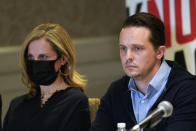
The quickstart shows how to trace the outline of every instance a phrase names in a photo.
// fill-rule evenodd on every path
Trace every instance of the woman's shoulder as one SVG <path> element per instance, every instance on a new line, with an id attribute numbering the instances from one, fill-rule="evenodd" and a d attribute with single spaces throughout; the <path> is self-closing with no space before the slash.
<path id="1" fill-rule="evenodd" d="M 78 94 L 84 94 L 84 90 L 82 88 L 78 87 L 69 87 L 66 89 L 70 91 L 68 92 L 72 92 Z"/>
<path id="2" fill-rule="evenodd" d="M 68 88 L 69 92 L 69 93 L 73 93 L 73 95 L 75 95 L 78 96 L 76 95 L 81 96 L 86 96 L 86 94 L 85 94 L 83 89 L 79 87 L 70 87 Z"/>
<path id="3" fill-rule="evenodd" d="M 25 95 L 18 96 L 11 100 L 10 104 L 10 108 L 17 108 L 19 106 L 23 105 L 23 104 L 27 99 L 27 94 L 23 94 Z"/>
<path id="4" fill-rule="evenodd" d="M 20 103 L 27 99 L 27 94 L 23 94 L 25 95 L 18 96 L 14 98 L 11 102 L 14 103 Z"/>
<path id="5" fill-rule="evenodd" d="M 79 87 L 69 87 L 64 91 L 63 95 L 64 95 L 72 99 L 79 99 L 82 100 L 80 99 L 87 100 L 88 99 L 86 95 L 83 90 L 84 89 L 82 89 Z"/>

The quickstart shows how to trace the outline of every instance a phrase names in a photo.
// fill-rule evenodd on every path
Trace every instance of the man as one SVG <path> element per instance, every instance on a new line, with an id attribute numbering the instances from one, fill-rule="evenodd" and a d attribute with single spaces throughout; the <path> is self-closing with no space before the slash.
<path id="1" fill-rule="evenodd" d="M 128 17 L 124 24 L 119 36 L 120 56 L 123 68 L 126 75 L 120 79 L 112 83 L 108 90 L 102 99 L 94 122 L 92 123 L 91 131 L 116 131 L 117 127 L 117 123 L 122 122 L 126 123 L 126 127 L 128 130 L 145 118 L 149 112 L 155 109 L 160 102 L 165 100 L 171 102 L 174 108 L 173 112 L 171 116 L 162 120 L 154 129 L 156 131 L 196 131 L 196 78 L 174 62 L 165 60 L 163 58 L 166 48 L 164 45 L 165 41 L 164 26 L 160 19 L 148 13 L 139 13 L 132 16 Z"/>

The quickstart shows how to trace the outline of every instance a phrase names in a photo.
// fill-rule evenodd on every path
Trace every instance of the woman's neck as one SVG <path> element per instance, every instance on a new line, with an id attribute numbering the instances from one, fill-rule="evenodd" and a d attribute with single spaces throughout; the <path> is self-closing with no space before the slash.
<path id="1" fill-rule="evenodd" d="M 57 91 L 63 90 L 67 88 L 69 85 L 65 83 L 63 79 L 62 78 L 62 77 L 58 78 L 52 83 L 53 84 L 47 86 L 41 85 L 40 84 L 41 94 L 41 106 L 43 106 L 53 94 Z"/>

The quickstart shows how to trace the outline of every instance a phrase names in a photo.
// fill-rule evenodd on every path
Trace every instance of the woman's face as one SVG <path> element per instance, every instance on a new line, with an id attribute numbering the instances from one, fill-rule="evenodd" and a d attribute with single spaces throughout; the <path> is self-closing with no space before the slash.
<path id="1" fill-rule="evenodd" d="M 30 43 L 28 47 L 28 60 L 37 60 L 41 61 L 56 60 L 58 58 L 57 54 L 52 47 L 49 42 L 44 39 L 45 38 L 41 38 L 37 40 L 35 40 L 31 42 Z M 62 64 L 62 63 L 61 59 L 60 59 L 56 61 L 55 66 L 55 70 L 57 71 L 60 67 Z"/>
<path id="2" fill-rule="evenodd" d="M 52 48 L 49 42 L 44 39 L 45 38 L 40 38 L 42 39 L 35 40 L 30 43 L 28 47 L 28 60 L 45 60 L 45 61 L 49 60 L 53 60 L 57 59 L 57 55 L 55 51 Z"/>

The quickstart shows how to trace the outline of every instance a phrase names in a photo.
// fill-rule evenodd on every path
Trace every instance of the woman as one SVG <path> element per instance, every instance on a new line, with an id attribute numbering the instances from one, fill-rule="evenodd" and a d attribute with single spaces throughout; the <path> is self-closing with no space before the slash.
<path id="1" fill-rule="evenodd" d="M 21 55 L 21 64 L 22 80 L 25 86 L 29 88 L 29 93 L 25 95 L 15 98 L 11 103 L 8 111 L 5 118 L 3 126 L 4 131 L 73 131 L 88 131 L 90 126 L 90 118 L 88 104 L 88 100 L 83 91 L 84 86 L 85 88 L 85 81 L 80 74 L 76 72 L 74 68 L 75 64 L 75 57 L 73 44 L 67 32 L 60 25 L 56 24 L 41 24 L 33 29 L 31 33 L 27 36 L 23 44 Z"/>

